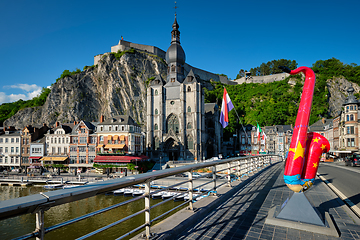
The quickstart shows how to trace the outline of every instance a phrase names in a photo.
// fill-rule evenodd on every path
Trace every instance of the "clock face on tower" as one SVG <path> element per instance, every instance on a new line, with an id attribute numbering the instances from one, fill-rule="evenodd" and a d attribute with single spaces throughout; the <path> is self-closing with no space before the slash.
<path id="1" fill-rule="evenodd" d="M 252 127 L 251 126 L 247 126 L 246 130 L 249 131 L 251 131 Z"/>

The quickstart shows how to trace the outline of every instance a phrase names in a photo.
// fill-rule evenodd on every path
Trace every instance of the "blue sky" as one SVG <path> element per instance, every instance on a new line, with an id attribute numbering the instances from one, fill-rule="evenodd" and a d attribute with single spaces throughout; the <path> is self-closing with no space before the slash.
<path id="1" fill-rule="evenodd" d="M 318 60 L 324 60 L 334 57 L 347 64 L 354 63 L 360 65 L 360 30 L 360 18 L 358 12 L 360 8 L 360 1 L 356 0 L 269 1 L 261 0 L 247 0 L 199 1 L 177 0 L 177 17 L 181 34 L 181 43 L 185 52 L 188 64 L 211 72 L 227 74 L 229 78 L 234 79 L 241 68 L 246 70 L 275 59 L 285 59 L 296 60 L 300 66 L 310 66 Z M 0 103 L 16 101 L 21 98 L 27 100 L 39 94 L 42 87 L 51 86 L 65 69 L 72 71 L 78 68 L 82 70 L 85 65 L 93 65 L 93 56 L 110 51 L 111 46 L 116 45 L 121 37 L 130 42 L 156 46 L 166 51 L 170 44 L 172 25 L 174 18 L 174 0 L 135 1 L 50 0 L 14 0 L 10 1 L 0 0 Z"/>

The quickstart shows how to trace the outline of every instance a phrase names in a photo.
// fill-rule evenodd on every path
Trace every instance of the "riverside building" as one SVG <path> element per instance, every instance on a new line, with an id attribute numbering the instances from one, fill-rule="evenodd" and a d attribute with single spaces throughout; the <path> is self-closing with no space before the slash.
<path id="1" fill-rule="evenodd" d="M 21 138 L 21 133 L 20 131 L 16 131 L 14 127 L 5 128 L 7 127 L 5 127 L 1 136 L 0 134 L 0 168 L 5 170 L 20 169 L 20 160 L 21 154 L 20 156 Z"/>

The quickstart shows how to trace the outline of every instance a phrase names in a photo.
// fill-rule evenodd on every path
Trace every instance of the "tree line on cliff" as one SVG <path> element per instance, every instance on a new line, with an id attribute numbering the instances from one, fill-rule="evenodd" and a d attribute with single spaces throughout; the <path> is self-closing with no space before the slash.
<path id="1" fill-rule="evenodd" d="M 291 77 L 295 79 L 293 85 L 288 85 L 288 79 L 281 81 L 266 84 L 246 83 L 239 85 L 227 85 L 226 87 L 240 117 L 243 124 L 256 124 L 256 120 L 262 126 L 289 124 L 294 124 L 302 90 L 303 82 L 299 75 Z M 329 112 L 328 93 L 326 81 L 334 77 L 342 76 L 349 81 L 354 82 L 360 85 L 360 67 L 355 64 L 344 64 L 338 59 L 333 58 L 326 60 L 320 60 L 314 63 L 312 67 L 317 76 L 310 123 L 311 124 L 323 117 L 329 117 Z M 44 87 L 40 95 L 30 100 L 25 101 L 21 100 L 11 103 L 5 103 L 0 106 L 0 124 L 23 108 L 42 106 L 51 90 Z M 291 69 L 295 69 L 297 65 L 296 61 L 292 60 L 281 59 L 271 61 L 264 63 L 257 67 L 250 69 L 251 75 L 267 75 L 281 72 L 277 66 L 287 66 Z M 205 102 L 216 102 L 220 107 L 224 85 L 216 82 L 214 84 L 214 90 L 205 89 Z M 226 132 L 232 132 L 239 127 L 234 110 L 230 114 L 230 125 L 226 128 Z M 72 72 L 65 70 L 61 76 L 77 74 L 80 70 Z M 237 78 L 241 76 L 246 71 L 241 68 Z"/>

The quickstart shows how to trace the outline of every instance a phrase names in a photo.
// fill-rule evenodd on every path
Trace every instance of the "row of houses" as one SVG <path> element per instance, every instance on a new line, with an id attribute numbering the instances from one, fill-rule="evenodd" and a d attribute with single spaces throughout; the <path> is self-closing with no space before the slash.
<path id="1" fill-rule="evenodd" d="M 92 122 L 82 121 L 70 123 L 62 123 L 58 122 L 51 128 L 45 124 L 41 127 L 27 126 L 21 130 L 17 130 L 13 127 L 4 127 L 0 133 L 0 168 L 8 170 L 15 169 L 20 169 L 24 171 L 29 171 L 27 169 L 54 166 L 67 166 L 73 171 L 78 170 L 85 171 L 92 168 L 96 164 L 112 164 L 120 166 L 129 163 L 135 163 L 146 160 L 148 158 L 142 155 L 143 149 L 144 136 L 139 125 L 129 116 L 125 115 L 122 115 L 106 119 L 102 115 L 99 122 Z"/>

